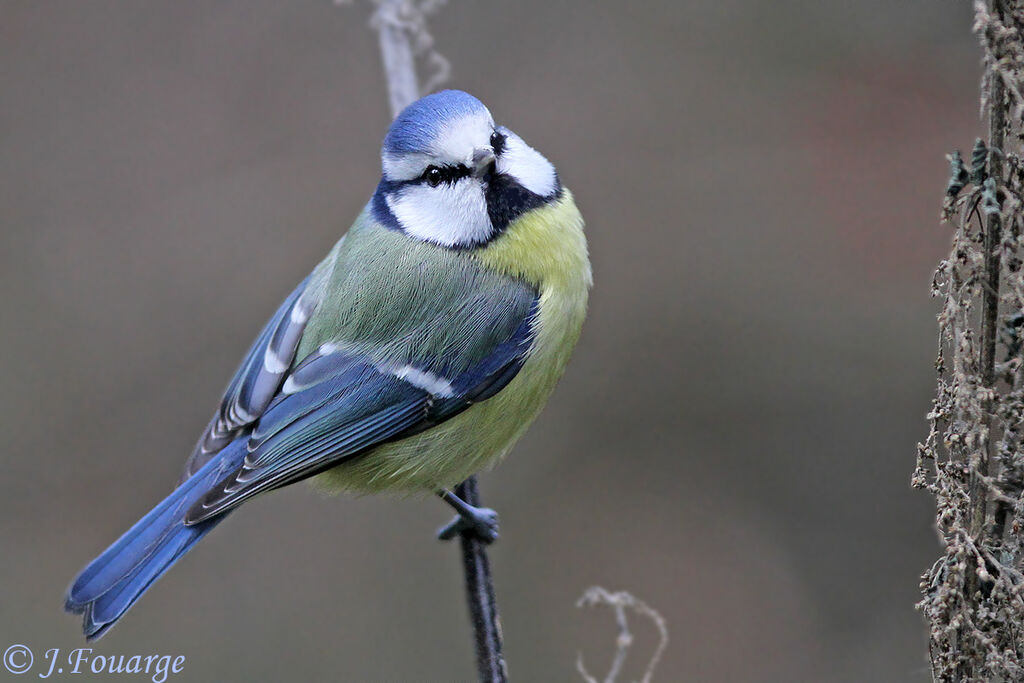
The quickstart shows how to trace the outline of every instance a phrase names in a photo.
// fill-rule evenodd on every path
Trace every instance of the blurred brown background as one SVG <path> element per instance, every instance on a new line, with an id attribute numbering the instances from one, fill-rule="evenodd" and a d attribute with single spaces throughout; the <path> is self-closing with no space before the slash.
<path id="1" fill-rule="evenodd" d="M 977 132 L 978 58 L 967 1 L 908 1 L 476 2 L 453 0 L 431 21 L 438 46 L 454 65 L 449 85 L 467 90 L 555 162 L 586 215 L 596 277 L 591 314 L 574 361 L 548 409 L 505 464 L 482 479 L 485 500 L 502 512 L 503 537 L 492 553 L 513 681 L 572 681 L 577 650 L 603 673 L 615 635 L 610 614 L 577 611 L 573 601 L 591 584 L 628 589 L 663 612 L 673 637 L 656 681 L 927 681 L 924 628 L 914 609 L 919 574 L 938 554 L 929 498 L 908 486 L 932 391 L 936 304 L 928 298 L 929 273 L 950 239 L 937 219 L 950 149 L 970 146 Z M 278 302 L 330 247 L 367 200 L 379 177 L 378 145 L 389 122 L 380 65 L 365 2 L 346 8 L 318 1 L 151 2 L 4 0 L 0 5 L 0 356 L 0 469 L 0 646 L 79 648 L 78 623 L 61 612 L 62 592 L 76 571 L 168 492 L 241 353 Z M 96 648 L 96 654 L 185 654 L 185 672 L 171 680 L 463 681 L 474 674 L 457 551 L 432 539 L 449 512 L 436 500 L 324 498 L 298 485 L 246 506 L 168 574 Z M 653 629 L 637 623 L 636 658 L 645 659 L 654 645 Z"/>

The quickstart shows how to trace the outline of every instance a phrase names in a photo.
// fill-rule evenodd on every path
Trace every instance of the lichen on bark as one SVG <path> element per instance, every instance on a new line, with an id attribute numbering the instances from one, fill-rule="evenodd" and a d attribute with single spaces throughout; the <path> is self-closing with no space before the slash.
<path id="1" fill-rule="evenodd" d="M 1024 0 L 975 1 L 975 30 L 983 48 L 982 116 L 988 126 L 987 140 L 978 139 L 967 162 L 956 152 L 950 155 L 951 173 L 941 217 L 954 227 L 951 253 L 938 265 L 933 282 L 933 295 L 940 298 L 937 394 L 928 417 L 931 430 L 920 445 L 912 485 L 933 493 L 937 508 L 936 524 L 945 552 L 921 578 L 922 599 L 917 605 L 929 624 L 929 655 L 935 681 L 1024 681 L 1024 543 L 1024 323 L 1024 161 L 1021 157 L 1024 59 Z"/>

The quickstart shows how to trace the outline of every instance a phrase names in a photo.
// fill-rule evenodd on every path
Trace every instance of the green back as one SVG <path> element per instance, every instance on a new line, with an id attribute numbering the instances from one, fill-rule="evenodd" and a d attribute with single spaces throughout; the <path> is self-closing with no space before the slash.
<path id="1" fill-rule="evenodd" d="M 468 254 L 425 243 L 379 225 L 364 211 L 350 230 L 315 271 L 310 285 L 322 298 L 307 326 L 295 358 L 299 362 L 323 343 L 334 343 L 386 363 L 411 364 L 424 369 L 456 374 L 486 357 L 497 345 L 509 338 L 529 313 L 537 294 L 532 287 L 518 280 L 489 269 Z"/>

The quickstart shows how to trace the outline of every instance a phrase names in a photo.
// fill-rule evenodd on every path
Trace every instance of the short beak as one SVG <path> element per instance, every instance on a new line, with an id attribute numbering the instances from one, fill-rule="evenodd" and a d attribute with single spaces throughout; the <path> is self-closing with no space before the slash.
<path id="1" fill-rule="evenodd" d="M 481 178 L 489 172 L 495 163 L 495 155 L 492 149 L 488 147 L 482 147 L 474 150 L 472 160 L 471 172 L 474 177 Z"/>

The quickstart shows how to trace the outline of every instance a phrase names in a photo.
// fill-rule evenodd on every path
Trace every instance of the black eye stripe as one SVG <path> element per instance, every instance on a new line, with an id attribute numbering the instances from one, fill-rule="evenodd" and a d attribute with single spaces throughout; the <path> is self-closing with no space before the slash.
<path id="1" fill-rule="evenodd" d="M 507 137 L 501 133 L 495 131 L 490 138 L 490 143 L 495 154 L 496 155 L 500 155 L 505 149 Z"/>
<path id="2" fill-rule="evenodd" d="M 435 187 L 443 183 L 451 184 L 462 178 L 470 175 L 470 171 L 468 167 L 463 164 L 453 166 L 448 165 L 442 166 L 428 166 L 418 180 L 431 186 Z"/>

